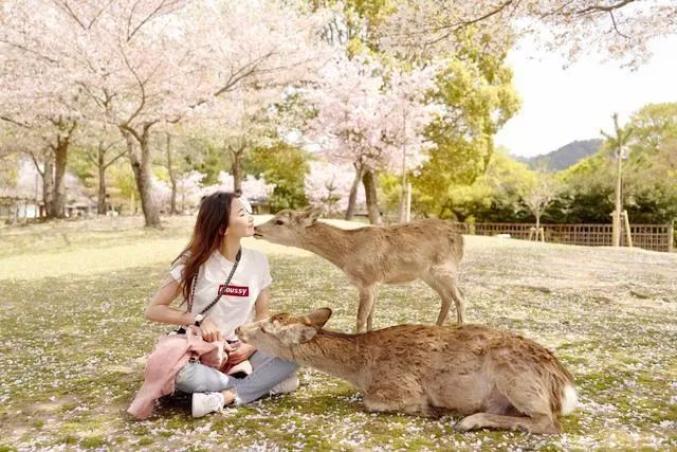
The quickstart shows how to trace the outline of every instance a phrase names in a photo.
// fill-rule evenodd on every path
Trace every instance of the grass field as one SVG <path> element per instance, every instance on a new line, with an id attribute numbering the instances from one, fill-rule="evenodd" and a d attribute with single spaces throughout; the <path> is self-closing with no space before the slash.
<path id="1" fill-rule="evenodd" d="M 142 381 L 144 356 L 152 349 L 155 338 L 169 327 L 147 323 L 142 315 L 146 301 L 163 278 L 172 259 L 186 243 L 193 219 L 185 217 L 170 219 L 162 231 L 143 230 L 140 218 L 115 218 L 0 229 L 0 450 L 65 449 L 248 449 L 421 450 L 576 449 L 676 449 L 677 440 L 677 255 L 630 249 L 588 248 L 468 236 L 461 283 L 467 301 L 467 321 L 515 330 L 553 349 L 575 377 L 581 400 L 579 411 L 561 421 L 566 433 L 558 436 L 536 436 L 522 433 L 487 431 L 459 434 L 452 429 L 457 417 L 449 416 L 436 420 L 394 415 L 376 415 L 363 412 L 360 397 L 346 382 L 309 370 L 301 371 L 301 386 L 295 394 L 277 397 L 200 419 L 189 417 L 189 398 L 164 399 L 152 419 L 137 423 L 124 412 Z M 273 310 L 299 312 L 322 306 L 332 306 L 334 314 L 327 327 L 351 332 L 355 320 L 357 293 L 337 268 L 310 253 L 247 239 L 245 245 L 268 253 L 273 273 Z M 439 308 L 438 296 L 422 283 L 381 288 L 376 313 L 377 328 L 402 323 L 433 323 Z"/>

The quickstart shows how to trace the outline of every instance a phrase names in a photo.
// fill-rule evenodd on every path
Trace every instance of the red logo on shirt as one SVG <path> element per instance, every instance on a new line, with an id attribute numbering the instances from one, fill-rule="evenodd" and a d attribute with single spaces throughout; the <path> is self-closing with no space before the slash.
<path id="1" fill-rule="evenodd" d="M 249 288 L 245 286 L 238 286 L 230 285 L 226 286 L 221 284 L 218 291 L 219 295 L 233 296 L 242 297 L 249 297 Z"/>

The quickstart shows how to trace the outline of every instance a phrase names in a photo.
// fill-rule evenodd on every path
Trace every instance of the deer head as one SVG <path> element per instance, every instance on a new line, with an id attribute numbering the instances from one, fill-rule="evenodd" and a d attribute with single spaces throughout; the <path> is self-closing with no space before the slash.
<path id="1" fill-rule="evenodd" d="M 258 349 L 273 356 L 291 359 L 291 346 L 302 344 L 311 340 L 330 318 L 332 311 L 328 308 L 321 308 L 299 317 L 295 317 L 285 313 L 276 314 L 269 318 L 261 321 L 241 326 L 236 329 L 236 333 L 241 341 L 252 344 Z"/>
<path id="2" fill-rule="evenodd" d="M 296 211 L 286 209 L 279 212 L 271 219 L 265 223 L 255 227 L 254 238 L 262 238 L 274 243 L 290 246 L 298 246 L 299 242 L 309 226 L 314 224 L 322 213 L 322 209 L 314 208 L 304 210 Z"/>

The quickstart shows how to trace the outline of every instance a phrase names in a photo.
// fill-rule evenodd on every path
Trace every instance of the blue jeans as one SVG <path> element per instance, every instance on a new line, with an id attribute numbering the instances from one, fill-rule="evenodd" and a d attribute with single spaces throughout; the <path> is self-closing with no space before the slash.
<path id="1" fill-rule="evenodd" d="M 228 389 L 233 389 L 237 394 L 236 403 L 241 404 L 249 403 L 267 395 L 274 386 L 291 376 L 299 368 L 296 363 L 268 356 L 257 351 L 249 358 L 253 371 L 250 375 L 242 379 L 237 379 L 229 376 L 212 367 L 206 366 L 198 362 L 188 362 L 177 374 L 175 382 L 177 390 L 188 393 L 205 392 L 218 392 Z"/>

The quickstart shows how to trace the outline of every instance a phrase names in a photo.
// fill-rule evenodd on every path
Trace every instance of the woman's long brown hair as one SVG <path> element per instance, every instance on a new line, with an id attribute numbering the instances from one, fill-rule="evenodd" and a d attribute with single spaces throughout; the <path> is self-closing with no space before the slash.
<path id="1" fill-rule="evenodd" d="M 216 249 L 220 248 L 223 240 L 223 236 L 229 224 L 232 200 L 236 197 L 234 193 L 226 192 L 216 192 L 202 199 L 191 239 L 188 245 L 173 262 L 182 261 L 185 265 L 182 274 L 181 286 L 184 300 L 189 300 L 194 279 L 198 272 L 200 267 Z"/>

